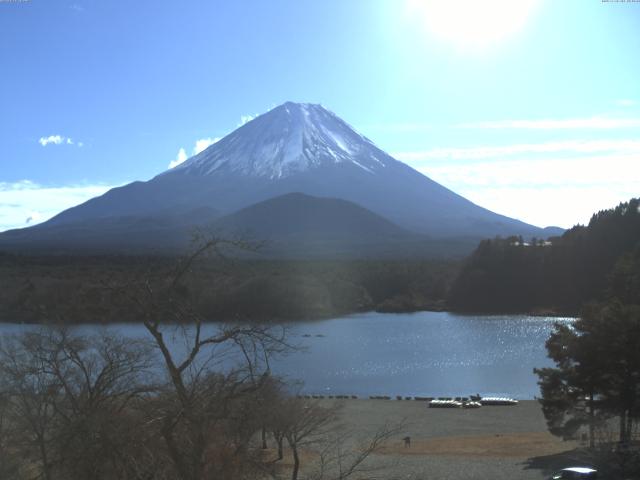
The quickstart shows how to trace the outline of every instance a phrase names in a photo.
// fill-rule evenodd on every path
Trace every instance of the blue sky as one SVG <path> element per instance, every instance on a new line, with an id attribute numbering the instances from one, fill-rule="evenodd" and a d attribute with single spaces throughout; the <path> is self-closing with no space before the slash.
<path id="1" fill-rule="evenodd" d="M 486 0 L 481 2 L 412 0 L 235 1 L 0 0 L 0 145 L 0 230 L 34 224 L 113 186 L 150 178 L 234 129 L 247 119 L 288 100 L 323 104 L 391 154 L 482 206 L 535 224 L 568 226 L 589 220 L 589 214 L 640 194 L 640 3 L 593 0 L 537 1 Z"/>

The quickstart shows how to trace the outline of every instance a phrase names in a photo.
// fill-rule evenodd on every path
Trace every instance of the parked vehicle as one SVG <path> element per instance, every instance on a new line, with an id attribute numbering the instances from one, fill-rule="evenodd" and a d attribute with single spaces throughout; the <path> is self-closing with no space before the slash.
<path id="1" fill-rule="evenodd" d="M 568 467 L 557 472 L 552 475 L 551 480 L 594 480 L 598 478 L 597 474 L 597 470 L 587 467 Z"/>

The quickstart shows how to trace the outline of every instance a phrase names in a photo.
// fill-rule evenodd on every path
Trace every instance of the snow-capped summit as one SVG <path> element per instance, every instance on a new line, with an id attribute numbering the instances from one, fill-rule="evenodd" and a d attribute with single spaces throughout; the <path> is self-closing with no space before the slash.
<path id="1" fill-rule="evenodd" d="M 371 174 L 385 167 L 389 160 L 387 155 L 332 112 L 317 104 L 287 102 L 252 120 L 171 171 L 190 175 L 205 176 L 228 172 L 277 179 L 327 164 L 350 163 Z"/>

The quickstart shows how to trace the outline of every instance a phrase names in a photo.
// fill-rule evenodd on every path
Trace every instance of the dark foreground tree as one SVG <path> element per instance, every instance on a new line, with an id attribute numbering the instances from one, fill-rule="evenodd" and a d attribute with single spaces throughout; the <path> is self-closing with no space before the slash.
<path id="1" fill-rule="evenodd" d="M 582 426 L 589 426 L 592 446 L 595 428 L 613 417 L 618 418 L 618 437 L 621 442 L 629 442 L 640 414 L 640 305 L 623 305 L 615 300 L 605 305 L 593 305 L 585 308 L 583 316 L 572 325 L 558 324 L 547 343 L 548 354 L 556 364 L 556 368 L 536 369 L 542 394 L 541 404 L 551 432 L 566 438 L 573 437 Z"/>
<path id="2" fill-rule="evenodd" d="M 212 253 L 219 257 L 224 249 L 253 248 L 242 241 L 229 241 L 213 237 L 202 241 L 194 251 L 180 260 L 171 271 L 163 272 L 155 277 L 143 276 L 125 284 L 111 285 L 114 297 L 124 307 L 136 312 L 159 352 L 166 378 L 161 393 L 149 406 L 149 424 L 154 425 L 176 478 L 183 480 L 199 480 L 207 478 L 243 478 L 260 463 L 260 452 L 253 448 L 252 439 L 262 425 L 260 399 L 267 387 L 270 356 L 289 350 L 283 329 L 257 324 L 230 323 L 226 324 L 208 324 L 191 300 L 186 283 L 201 259 Z"/>

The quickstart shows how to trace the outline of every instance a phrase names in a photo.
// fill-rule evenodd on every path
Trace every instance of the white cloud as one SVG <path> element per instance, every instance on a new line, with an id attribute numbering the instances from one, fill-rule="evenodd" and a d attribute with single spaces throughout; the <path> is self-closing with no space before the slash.
<path id="1" fill-rule="evenodd" d="M 59 135 L 51 135 L 47 137 L 41 137 L 37 142 L 44 147 L 50 144 L 57 145 L 67 144 L 68 145 L 73 145 L 75 144 L 72 138 Z M 78 142 L 77 144 L 78 148 L 83 146 L 83 142 Z"/>
<path id="2" fill-rule="evenodd" d="M 188 159 L 187 154 L 184 148 L 180 148 L 177 155 L 176 159 L 170 162 L 168 168 L 171 169 L 183 163 Z"/>
<path id="3" fill-rule="evenodd" d="M 111 188 L 118 185 L 89 184 L 58 186 L 44 186 L 28 180 L 9 183 L 0 181 L 0 231 L 29 226 L 45 221 L 62 211 L 104 193 Z"/>
<path id="4" fill-rule="evenodd" d="M 192 155 L 196 155 L 200 153 L 210 146 L 220 140 L 220 137 L 214 138 L 205 138 L 196 140 L 195 144 L 192 151 Z M 168 168 L 171 169 L 185 162 L 189 158 L 185 149 L 186 148 L 181 147 L 178 152 L 177 156 L 175 160 L 171 161 Z"/>
<path id="5" fill-rule="evenodd" d="M 566 158 L 554 156 L 541 159 L 537 158 L 502 160 L 492 160 L 470 163 L 446 163 L 419 167 L 421 171 L 429 172 L 430 176 L 447 184 L 463 182 L 465 186 L 482 187 L 494 186 L 503 187 L 535 187 L 594 186 L 608 186 L 613 190 L 623 185 L 634 184 L 637 195 L 640 182 L 640 165 L 637 155 L 629 154 L 607 154 L 587 157 Z"/>
<path id="6" fill-rule="evenodd" d="M 615 102 L 616 105 L 624 107 L 629 107 L 634 106 L 638 103 L 634 100 L 630 99 L 620 99 Z"/>
<path id="7" fill-rule="evenodd" d="M 218 137 L 214 138 L 205 138 L 197 140 L 194 147 L 193 151 L 194 155 L 199 153 L 203 151 L 210 146 L 220 140 L 220 139 L 221 138 Z"/>
<path id="8" fill-rule="evenodd" d="M 209 137 L 196 140 L 195 144 L 192 150 L 192 156 L 200 153 L 210 146 L 219 141 L 222 137 Z M 183 163 L 188 159 L 187 150 L 183 147 L 181 147 L 178 152 L 176 159 L 170 162 L 168 168 L 171 169 Z M 241 115 L 238 127 L 244 125 L 258 116 L 258 113 L 253 115 Z"/>
<path id="9" fill-rule="evenodd" d="M 54 144 L 59 145 L 63 143 L 64 137 L 63 137 L 59 135 L 51 135 L 47 137 L 40 137 L 39 142 L 43 147 L 48 145 L 49 144 Z"/>
<path id="10" fill-rule="evenodd" d="M 434 130 L 434 125 L 429 123 L 419 122 L 407 122 L 405 123 L 379 123 L 360 126 L 364 130 L 383 131 L 385 132 L 412 133 Z"/>
<path id="11" fill-rule="evenodd" d="M 626 139 L 619 140 L 573 140 L 537 143 L 518 144 L 495 146 L 479 146 L 460 148 L 438 148 L 421 151 L 401 152 L 394 153 L 394 157 L 407 162 L 417 162 L 438 159 L 473 160 L 527 154 L 543 154 L 563 152 L 581 154 L 586 154 L 615 151 L 640 154 L 640 140 Z"/>
<path id="12" fill-rule="evenodd" d="M 587 223 L 594 212 L 614 206 L 640 194 L 640 140 L 627 139 L 572 140 L 493 146 L 477 146 L 465 148 L 438 148 L 421 151 L 396 153 L 396 158 L 404 161 L 439 183 L 485 208 L 540 226 L 554 225 L 569 227 L 577 223 Z"/>
<path id="13" fill-rule="evenodd" d="M 29 214 L 25 221 L 25 224 L 33 224 L 40 223 L 42 220 L 43 216 L 40 212 L 34 211 Z"/>
<path id="14" fill-rule="evenodd" d="M 484 191 L 481 200 L 490 205 L 501 206 L 506 213 L 516 217 L 516 212 L 526 215 L 525 220 L 528 219 L 530 223 L 541 226 L 561 226 L 565 228 L 569 228 L 577 224 L 587 225 L 594 212 L 612 208 L 637 196 L 637 190 L 617 191 L 605 186 L 593 186 L 586 188 L 567 187 L 562 189 L 542 189 L 538 188 L 525 189 Z M 508 205 L 504 200 L 508 197 Z"/>
<path id="15" fill-rule="evenodd" d="M 240 124 L 239 122 L 238 126 L 242 126 L 244 125 L 258 116 L 258 114 L 255 114 L 251 115 L 242 115 L 240 119 Z"/>
<path id="16" fill-rule="evenodd" d="M 569 227 L 577 223 L 586 223 L 595 211 L 610 208 L 639 194 L 640 176 L 640 165 L 637 154 L 623 153 L 606 153 L 598 155 L 567 158 L 559 156 L 504 160 L 487 159 L 479 162 L 452 162 L 416 166 L 422 173 L 483 207 L 539 226 L 554 225 Z"/>
<path id="17" fill-rule="evenodd" d="M 483 189 L 463 190 L 459 192 L 473 202 L 491 210 L 541 227 L 550 226 L 557 226 L 569 228 L 577 224 L 587 224 L 592 215 L 598 211 L 617 206 L 620 202 L 627 201 L 637 194 L 637 190 L 624 192 L 613 190 L 605 186 L 577 187 L 568 185 L 562 188 L 528 187 L 495 187 Z"/>
<path id="18" fill-rule="evenodd" d="M 458 128 L 499 129 L 606 129 L 633 128 L 640 128 L 640 119 L 632 118 L 611 118 L 595 116 L 588 118 L 560 119 L 522 120 L 488 121 L 484 122 L 466 123 L 458 125 Z"/>

